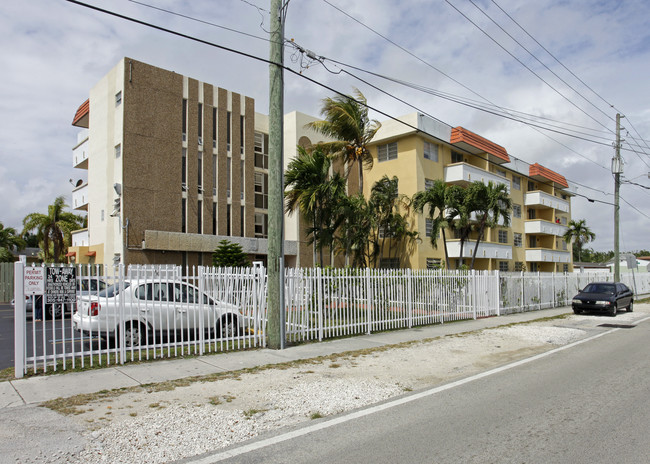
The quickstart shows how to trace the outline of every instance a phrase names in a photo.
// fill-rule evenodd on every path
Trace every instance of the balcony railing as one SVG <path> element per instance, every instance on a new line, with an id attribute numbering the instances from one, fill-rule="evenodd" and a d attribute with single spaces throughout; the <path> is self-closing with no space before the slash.
<path id="1" fill-rule="evenodd" d="M 527 249 L 525 253 L 526 253 L 526 261 L 531 262 L 543 262 L 566 263 L 570 263 L 571 259 L 570 252 L 540 248 L 534 249 Z"/>
<path id="2" fill-rule="evenodd" d="M 480 242 L 477 252 L 476 258 L 479 259 L 489 258 L 498 259 L 512 259 L 512 247 L 511 245 L 488 242 Z M 452 240 L 447 242 L 447 247 L 449 258 L 460 258 L 460 240 Z M 463 258 L 471 258 L 475 248 L 476 242 L 471 240 L 465 242 L 463 248 Z"/>
<path id="3" fill-rule="evenodd" d="M 561 237 L 568 231 L 568 227 L 561 224 L 551 222 L 542 220 L 530 220 L 525 222 L 525 234 L 538 234 L 551 235 Z"/>
<path id="4" fill-rule="evenodd" d="M 83 141 L 73 148 L 73 168 L 88 169 L 88 151 L 89 147 L 88 138 L 86 137 Z"/>
<path id="5" fill-rule="evenodd" d="M 464 184 L 479 181 L 485 184 L 491 181 L 496 184 L 505 184 L 509 193 L 510 189 L 510 181 L 503 177 L 466 163 L 457 163 L 449 165 L 444 168 L 444 179 L 446 183 L 459 184 Z"/>
<path id="6" fill-rule="evenodd" d="M 88 183 L 85 184 L 79 187 L 75 188 L 72 192 L 72 205 L 73 209 L 80 210 L 88 210 L 88 196 L 89 192 Z"/>
<path id="7" fill-rule="evenodd" d="M 541 191 L 526 192 L 525 199 L 525 206 L 541 206 L 558 210 L 563 212 L 568 213 L 570 209 L 570 205 L 568 201 Z"/>

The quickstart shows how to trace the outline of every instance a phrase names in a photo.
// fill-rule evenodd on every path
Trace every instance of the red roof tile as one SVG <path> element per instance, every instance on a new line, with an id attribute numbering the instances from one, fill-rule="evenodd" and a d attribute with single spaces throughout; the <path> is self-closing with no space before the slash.
<path id="1" fill-rule="evenodd" d="M 551 181 L 567 189 L 568 184 L 565 177 L 537 163 L 534 164 L 529 167 L 529 176 L 532 177 L 538 176 Z"/>
<path id="2" fill-rule="evenodd" d="M 89 98 L 79 107 L 73 119 L 72 124 L 74 126 L 76 126 L 88 128 L 89 104 Z"/>
<path id="3" fill-rule="evenodd" d="M 464 143 L 481 151 L 494 156 L 499 159 L 506 162 L 510 162 L 509 156 L 505 148 L 486 139 L 460 126 L 452 129 L 450 143 L 453 144 L 460 144 Z"/>

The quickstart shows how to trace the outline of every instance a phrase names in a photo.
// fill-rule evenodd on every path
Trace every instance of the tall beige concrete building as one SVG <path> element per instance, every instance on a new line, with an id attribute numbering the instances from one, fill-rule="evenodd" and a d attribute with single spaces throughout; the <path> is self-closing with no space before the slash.
<path id="1" fill-rule="evenodd" d="M 69 258 L 79 263 L 101 263 L 203 265 L 211 264 L 211 255 L 222 238 L 240 244 L 251 259 L 265 261 L 267 249 L 268 173 L 268 117 L 255 112 L 255 102 L 252 98 L 125 57 L 90 90 L 89 98 L 77 109 L 72 125 L 81 128 L 73 154 L 73 166 L 87 173 L 75 185 L 72 196 L 72 209 L 88 212 L 88 228 L 74 233 Z M 287 265 L 311 265 L 311 252 L 301 231 L 298 217 L 286 220 L 285 261 Z M 294 112 L 285 116 L 285 144 L 288 157 L 295 153 L 296 143 L 311 143 L 319 140 L 316 134 L 303 128 L 313 118 Z"/>

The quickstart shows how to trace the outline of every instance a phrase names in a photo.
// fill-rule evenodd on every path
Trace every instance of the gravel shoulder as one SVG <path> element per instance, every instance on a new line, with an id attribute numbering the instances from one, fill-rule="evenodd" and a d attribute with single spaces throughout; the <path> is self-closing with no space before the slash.
<path id="1" fill-rule="evenodd" d="M 495 328 L 420 342 L 308 360 L 292 365 L 236 374 L 210 382 L 196 382 L 162 391 L 146 390 L 109 397 L 92 398 L 62 414 L 43 408 L 30 408 L 30 414 L 43 417 L 38 425 L 11 424 L 20 428 L 19 434 L 33 434 L 34 443 L 45 445 L 39 435 L 48 434 L 48 446 L 22 447 L 0 446 L 0 452 L 12 462 L 129 463 L 135 462 L 164 463 L 207 452 L 249 439 L 267 431 L 359 408 L 409 392 L 445 383 L 565 345 L 607 329 L 597 326 L 609 323 L 625 324 L 649 316 L 650 305 L 635 305 L 635 313 L 620 312 L 615 319 L 601 316 L 582 315 Z M 12 438 L 8 433 L 2 441 Z"/>

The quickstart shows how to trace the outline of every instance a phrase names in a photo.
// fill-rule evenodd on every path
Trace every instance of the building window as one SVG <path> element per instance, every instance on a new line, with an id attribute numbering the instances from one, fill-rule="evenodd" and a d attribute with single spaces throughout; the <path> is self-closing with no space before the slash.
<path id="1" fill-rule="evenodd" d="M 514 271 L 518 272 L 522 272 L 524 269 L 524 263 L 522 262 L 515 262 L 514 267 Z"/>
<path id="2" fill-rule="evenodd" d="M 115 98 L 115 107 L 118 107 L 122 102 L 122 92 L 120 91 L 116 93 Z"/>
<path id="3" fill-rule="evenodd" d="M 495 173 L 500 176 L 506 178 L 507 178 L 507 174 L 505 170 L 497 168 L 495 168 Z"/>
<path id="4" fill-rule="evenodd" d="M 561 217 L 561 224 L 566 226 L 567 224 L 567 217 Z"/>
<path id="5" fill-rule="evenodd" d="M 197 178 L 198 192 L 199 194 L 203 193 L 203 168 L 202 163 L 203 153 L 202 151 L 198 151 L 197 162 L 198 174 Z"/>
<path id="6" fill-rule="evenodd" d="M 182 102 L 182 140 L 185 141 L 187 140 L 187 99 L 183 99 Z"/>
<path id="7" fill-rule="evenodd" d="M 398 149 L 397 142 L 381 145 L 378 146 L 378 161 L 380 162 L 397 159 Z"/>
<path id="8" fill-rule="evenodd" d="M 197 208 L 197 231 L 198 235 L 203 233 L 202 224 L 202 201 L 198 199 Z"/>
<path id="9" fill-rule="evenodd" d="M 426 268 L 429 269 L 441 269 L 442 267 L 442 263 L 441 259 L 431 258 L 426 258 Z"/>
<path id="10" fill-rule="evenodd" d="M 242 205 L 240 208 L 240 236 L 244 237 L 245 235 L 245 207 Z"/>
<path id="11" fill-rule="evenodd" d="M 245 119 L 243 115 L 241 115 L 240 118 L 240 154 L 244 155 L 245 139 Z"/>
<path id="12" fill-rule="evenodd" d="M 231 112 L 227 112 L 227 119 L 226 123 L 227 123 L 226 131 L 227 151 L 230 152 L 231 148 Z"/>
<path id="13" fill-rule="evenodd" d="M 213 235 L 217 235 L 217 203 L 213 201 L 212 206 L 212 231 Z"/>
<path id="14" fill-rule="evenodd" d="M 217 148 L 217 108 L 213 106 L 212 117 L 212 132 L 213 148 Z"/>
<path id="15" fill-rule="evenodd" d="M 513 176 L 512 181 L 514 190 L 521 190 L 521 177 L 517 176 Z"/>
<path id="16" fill-rule="evenodd" d="M 245 169 L 243 160 L 241 160 L 240 163 L 240 199 L 243 200 L 244 198 L 244 173 Z"/>
<path id="17" fill-rule="evenodd" d="M 227 236 L 231 236 L 231 206 L 232 205 L 228 204 L 226 210 L 226 234 Z"/>
<path id="18" fill-rule="evenodd" d="M 509 268 L 509 264 L 508 261 L 499 261 L 499 271 L 504 272 L 508 272 Z"/>
<path id="19" fill-rule="evenodd" d="M 119 145 L 116 145 L 114 150 L 115 152 L 115 159 L 120 158 L 121 154 L 121 144 L 117 144 Z"/>
<path id="20" fill-rule="evenodd" d="M 452 151 L 451 154 L 451 163 L 458 163 L 463 162 L 463 158 L 464 159 L 462 154 L 454 151 Z"/>
<path id="21" fill-rule="evenodd" d="M 530 265 L 530 271 L 533 272 L 538 272 L 539 267 L 537 262 L 531 262 Z"/>
<path id="22" fill-rule="evenodd" d="M 536 210 L 531 208 L 531 209 L 528 210 L 528 219 L 531 220 L 536 219 Z"/>
<path id="23" fill-rule="evenodd" d="M 213 165 L 212 180 L 213 192 L 213 196 L 217 196 L 217 155 L 213 155 Z"/>
<path id="24" fill-rule="evenodd" d="M 498 233 L 498 242 L 501 243 L 508 243 L 508 231 L 506 230 L 499 230 Z"/>
<path id="25" fill-rule="evenodd" d="M 187 214 L 187 199 L 183 197 L 182 201 L 181 222 L 182 220 L 181 230 L 182 234 L 187 232 L 186 224 Z"/>
<path id="26" fill-rule="evenodd" d="M 231 158 L 227 158 L 227 170 L 226 174 L 227 180 L 227 197 L 230 198 L 231 192 Z"/>
<path id="27" fill-rule="evenodd" d="M 268 136 L 264 134 L 259 132 L 255 132 L 254 153 L 255 151 L 255 167 L 264 169 L 268 169 Z"/>
<path id="28" fill-rule="evenodd" d="M 203 107 L 202 103 L 198 103 L 198 144 L 202 146 L 203 126 Z"/>
<path id="29" fill-rule="evenodd" d="M 565 263 L 564 265 L 563 263 L 563 271 L 564 273 L 568 273 L 569 271 L 569 265 Z"/>
<path id="30" fill-rule="evenodd" d="M 261 213 L 255 213 L 255 238 L 268 238 L 267 232 L 267 228 L 268 218 L 267 214 Z"/>
<path id="31" fill-rule="evenodd" d="M 255 193 L 255 208 L 268 209 L 268 175 L 264 173 L 255 172 L 255 183 L 254 187 Z"/>
<path id="32" fill-rule="evenodd" d="M 527 186 L 527 191 L 532 191 L 536 190 L 535 185 L 536 184 L 532 181 L 528 181 Z"/>
<path id="33" fill-rule="evenodd" d="M 521 233 L 515 233 L 517 232 L 513 233 L 513 238 L 514 246 L 517 247 L 522 247 L 522 242 L 523 242 Z"/>
<path id="34" fill-rule="evenodd" d="M 438 162 L 438 146 L 432 143 L 424 141 L 424 158 L 430 160 Z"/>
<path id="35" fill-rule="evenodd" d="M 183 147 L 182 152 L 182 164 L 181 168 L 182 172 L 182 190 L 185 191 L 187 190 L 187 149 Z"/>
<path id="36" fill-rule="evenodd" d="M 521 218 L 522 210 L 522 209 L 521 205 L 517 204 L 513 204 L 513 217 L 516 218 Z"/>
<path id="37" fill-rule="evenodd" d="M 433 188 L 434 184 L 434 180 L 425 178 L 424 187 L 425 185 L 425 190 L 427 190 Z"/>
<path id="38" fill-rule="evenodd" d="M 537 237 L 535 236 L 530 236 L 529 238 L 530 248 L 536 248 L 537 246 Z"/>
<path id="39" fill-rule="evenodd" d="M 105 210 L 102 209 L 101 212 L 100 216 L 101 218 L 102 223 L 105 219 Z"/>
<path id="40" fill-rule="evenodd" d="M 427 237 L 431 237 L 433 232 L 433 220 L 428 218 L 426 218 L 425 221 L 425 236 Z"/>
<path id="41" fill-rule="evenodd" d="M 567 242 L 564 240 L 561 241 L 562 246 L 562 250 L 565 251 L 567 251 Z"/>
<path id="42" fill-rule="evenodd" d="M 400 265 L 400 261 L 399 258 L 381 258 L 380 261 L 380 268 L 391 269 L 399 269 Z"/>

